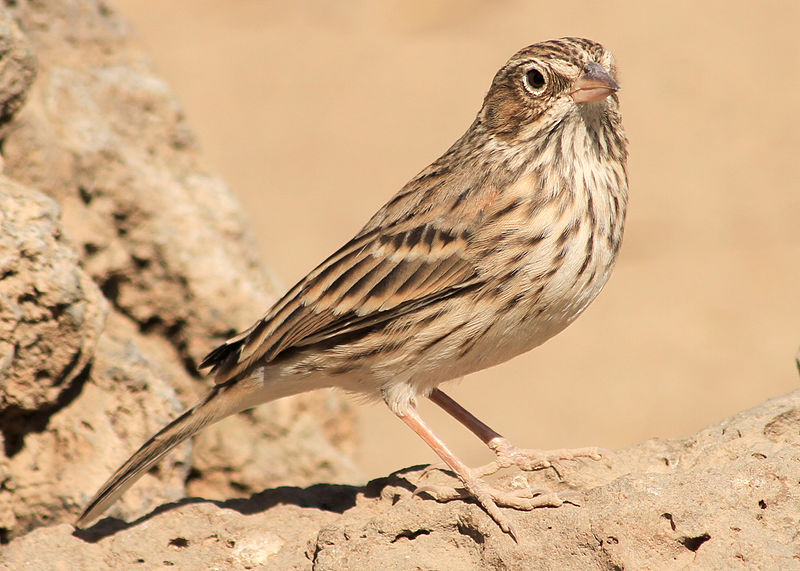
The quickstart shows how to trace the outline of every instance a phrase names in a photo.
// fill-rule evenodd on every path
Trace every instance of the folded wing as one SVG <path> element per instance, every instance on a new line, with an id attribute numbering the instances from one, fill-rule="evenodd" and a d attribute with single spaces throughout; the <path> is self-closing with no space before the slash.
<path id="1" fill-rule="evenodd" d="M 280 358 L 285 352 L 310 345 L 324 343 L 334 344 L 364 334 L 401 316 L 475 287 L 481 282 L 478 268 L 469 254 L 470 233 L 468 229 L 453 229 L 435 220 L 421 225 L 396 224 L 387 229 L 366 231 L 346 244 L 296 285 L 268 311 L 266 315 L 249 329 L 229 340 L 208 355 L 201 364 L 201 368 L 211 367 L 216 376 L 216 382 L 221 383 L 241 374 L 257 363 L 267 363 Z"/>

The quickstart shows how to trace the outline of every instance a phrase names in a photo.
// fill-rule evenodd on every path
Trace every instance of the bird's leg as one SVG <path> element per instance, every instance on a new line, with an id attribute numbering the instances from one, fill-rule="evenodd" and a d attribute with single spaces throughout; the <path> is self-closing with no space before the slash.
<path id="1" fill-rule="evenodd" d="M 447 446 L 422 419 L 414 407 L 410 407 L 406 412 L 397 416 L 402 420 L 429 445 L 434 452 L 444 461 L 463 483 L 464 490 L 445 487 L 429 486 L 418 489 L 416 493 L 425 492 L 438 501 L 445 501 L 470 497 L 474 498 L 494 520 L 504 532 L 508 533 L 517 541 L 517 535 L 512 524 L 497 506 L 510 507 L 523 510 L 529 510 L 539 507 L 556 507 L 563 504 L 563 500 L 553 493 L 537 493 L 528 489 L 509 493 L 495 490 L 473 473 Z"/>
<path id="2" fill-rule="evenodd" d="M 553 468 L 559 476 L 558 465 L 559 461 L 587 458 L 594 460 L 602 459 L 602 449 L 592 447 L 573 449 L 562 449 L 547 451 L 531 449 L 521 449 L 516 447 L 505 438 L 485 424 L 447 395 L 437 388 L 429 395 L 429 399 L 448 413 L 470 430 L 488 446 L 494 453 L 497 460 L 485 466 L 474 470 L 475 474 L 479 476 L 485 476 L 507 467 L 516 466 L 523 470 L 531 471 L 547 468 Z"/>

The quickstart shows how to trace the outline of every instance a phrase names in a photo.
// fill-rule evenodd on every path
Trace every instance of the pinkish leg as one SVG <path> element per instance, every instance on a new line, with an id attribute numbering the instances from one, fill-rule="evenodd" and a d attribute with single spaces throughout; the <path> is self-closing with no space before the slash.
<path id="1" fill-rule="evenodd" d="M 475 470 L 476 475 L 483 476 L 491 474 L 503 468 L 515 466 L 528 471 L 549 468 L 557 469 L 559 461 L 572 460 L 584 458 L 595 460 L 601 459 L 604 451 L 598 448 L 592 447 L 573 449 L 562 449 L 547 451 L 532 449 L 520 449 L 511 444 L 508 440 L 485 424 L 476 417 L 439 389 L 434 389 L 428 398 L 447 412 L 471 431 L 480 439 L 495 453 L 496 461 Z"/>
<path id="2" fill-rule="evenodd" d="M 516 541 L 517 535 L 514 527 L 498 506 L 511 507 L 516 509 L 527 510 L 545 506 L 556 507 L 563 504 L 563 500 L 553 493 L 537 493 L 531 490 L 522 490 L 517 493 L 503 492 L 492 488 L 473 473 L 424 422 L 416 410 L 412 407 L 404 414 L 398 414 L 399 418 L 418 434 L 458 477 L 464 485 L 464 491 L 453 488 L 430 486 L 417 490 L 426 492 L 440 502 L 469 497 L 473 497 L 495 521 L 503 531 L 510 534 Z"/>

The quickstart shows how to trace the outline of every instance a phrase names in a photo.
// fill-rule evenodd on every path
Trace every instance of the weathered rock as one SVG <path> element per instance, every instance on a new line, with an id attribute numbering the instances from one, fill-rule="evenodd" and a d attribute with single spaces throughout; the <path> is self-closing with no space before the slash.
<path id="1" fill-rule="evenodd" d="M 107 305 L 98 288 L 85 272 L 78 267 L 76 254 L 65 242 L 61 234 L 58 204 L 44 195 L 21 186 L 0 175 L 0 428 L 4 434 L 4 443 L 7 453 L 18 446 L 11 425 L 12 420 L 46 408 L 54 408 L 93 354 L 98 337 L 103 328 Z"/>
<path id="2" fill-rule="evenodd" d="M 127 26 L 100 0 L 22 1 L 0 8 L 0 124 L 5 177 L 0 178 L 0 404 L 0 542 L 46 523 L 70 520 L 105 478 L 143 441 L 206 390 L 194 367 L 204 353 L 232 332 L 250 324 L 276 298 L 271 279 L 259 263 L 244 215 L 224 184 L 204 167 L 193 136 L 170 89 L 150 71 L 146 58 L 131 42 Z M 276 404 L 260 413 L 245 415 L 214 428 L 199 445 L 198 464 L 191 467 L 188 444 L 169 458 L 126 495 L 112 513 L 131 519 L 166 501 L 184 496 L 186 480 L 210 496 L 225 497 L 230 491 L 288 482 L 303 486 L 320 480 L 353 481 L 359 474 L 343 453 L 352 447 L 353 423 L 338 397 L 320 393 Z M 229 442 L 246 443 L 258 436 L 264 441 L 249 449 L 213 445 L 221 430 Z M 233 451 L 249 454 L 241 468 Z"/>
<path id="3" fill-rule="evenodd" d="M 36 74 L 36 60 L 29 42 L 9 13 L 3 10 L 0 14 L 0 125 L 5 124 L 24 102 L 31 84 Z"/>
<path id="4" fill-rule="evenodd" d="M 192 467 L 197 476 L 189 480 L 186 494 L 219 500 L 262 491 L 266 486 L 299 485 L 318 482 L 335 483 L 351 483 L 360 481 L 360 472 L 351 459 L 356 439 L 356 427 L 347 405 L 338 393 L 331 391 L 321 391 L 312 397 L 299 400 L 284 399 L 266 404 L 206 429 L 195 438 Z"/>
<path id="5" fill-rule="evenodd" d="M 506 510 L 521 534 L 517 545 L 476 504 L 460 501 L 441 504 L 412 495 L 415 486 L 446 476 L 413 468 L 370 483 L 366 488 L 328 485 L 268 490 L 245 499 L 222 502 L 194 499 L 168 505 L 131 524 L 109 518 L 80 533 L 65 525 L 42 528 L 12 542 L 0 557 L 0 562 L 12 567 L 25 563 L 32 566 L 97 568 L 170 563 L 182 568 L 204 567 L 332 570 L 356 568 L 412 569 L 684 569 L 784 569 L 800 567 L 800 537 L 797 532 L 797 508 L 800 503 L 800 394 L 800 390 L 719 422 L 688 439 L 671 441 L 653 440 L 619 452 L 603 461 L 564 464 L 560 482 L 550 470 L 524 475 L 530 485 L 581 492 L 581 504 L 523 512 Z M 514 471 L 501 477 L 497 485 L 519 484 L 522 475 Z"/>
<path id="6" fill-rule="evenodd" d="M 46 409 L 13 422 L 24 422 L 19 449 L 0 457 L 0 472 L 4 480 L 0 492 L 0 526 L 12 537 L 37 526 L 57 521 L 69 521 L 94 491 L 129 453 L 182 408 L 170 384 L 170 374 L 143 355 L 132 339 L 130 326 L 123 317 L 112 313 L 105 331 L 99 338 L 90 369 L 85 371 L 55 410 Z M 141 485 L 125 496 L 114 511 L 125 517 L 133 517 L 164 501 L 181 498 L 189 467 L 189 445 L 181 448 L 160 465 L 157 475 L 146 474 Z"/>
<path id="7" fill-rule="evenodd" d="M 197 363 L 217 341 L 248 325 L 274 300 L 274 289 L 261 266 L 242 212 L 226 186 L 203 167 L 195 141 L 179 105 L 165 83 L 150 72 L 144 56 L 130 43 L 127 27 L 109 13 L 101 1 L 73 0 L 66 2 L 20 2 L 13 10 L 36 50 L 40 68 L 25 105 L 8 128 L 3 148 L 7 174 L 48 194 L 62 204 L 64 229 L 77 246 L 84 267 L 100 286 L 114 307 L 137 323 L 142 330 L 167 338 L 187 364 Z"/>

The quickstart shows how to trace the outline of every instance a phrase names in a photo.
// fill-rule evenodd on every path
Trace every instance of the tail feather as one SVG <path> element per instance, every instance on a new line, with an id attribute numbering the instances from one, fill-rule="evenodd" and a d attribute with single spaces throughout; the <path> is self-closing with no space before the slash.
<path id="1" fill-rule="evenodd" d="M 225 403 L 227 395 L 222 395 L 230 386 L 230 384 L 216 386 L 205 399 L 184 413 L 153 436 L 126 462 L 107 480 L 87 505 L 76 523 L 77 528 L 83 528 L 94 521 L 145 473 L 173 448 L 205 427 L 248 406 L 237 407 L 235 402 Z"/>

